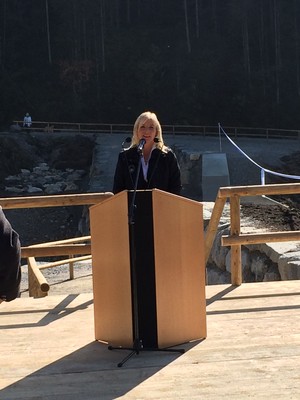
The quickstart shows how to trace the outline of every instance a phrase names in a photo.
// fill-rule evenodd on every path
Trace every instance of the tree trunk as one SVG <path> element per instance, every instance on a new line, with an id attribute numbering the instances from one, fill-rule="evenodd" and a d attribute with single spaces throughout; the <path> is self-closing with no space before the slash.
<path id="1" fill-rule="evenodd" d="M 130 24 L 131 22 L 131 15 L 130 4 L 130 0 L 127 0 L 127 23 Z"/>
<path id="2" fill-rule="evenodd" d="M 104 73 L 106 70 L 106 65 L 105 46 L 105 13 L 104 0 L 100 0 L 100 15 L 101 33 L 101 45 L 102 63 L 102 72 Z"/>
<path id="3" fill-rule="evenodd" d="M 3 19 L 2 36 L 2 38 L 0 34 L 0 66 L 4 68 L 5 60 L 6 42 L 6 16 L 7 18 L 6 11 L 6 0 L 3 0 Z"/>
<path id="4" fill-rule="evenodd" d="M 279 17 L 279 12 L 277 4 L 277 0 L 274 0 L 273 7 L 274 5 L 273 11 L 274 9 L 274 29 L 275 51 L 275 68 L 276 90 L 276 101 L 278 105 L 280 102 L 280 77 L 281 65 L 280 38 Z"/>
<path id="5" fill-rule="evenodd" d="M 259 37 L 260 55 L 260 62 L 261 70 L 263 85 L 263 92 L 264 98 L 266 95 L 266 78 L 265 57 L 265 25 L 264 20 L 263 5 L 263 1 L 265 0 L 261 0 L 260 7 L 260 33 Z"/>
<path id="6" fill-rule="evenodd" d="M 250 62 L 249 41 L 248 21 L 247 10 L 247 0 L 244 1 L 243 20 L 243 45 L 244 61 L 244 65 L 246 76 L 247 81 L 248 83 L 248 87 L 251 88 L 251 71 Z"/>
<path id="7" fill-rule="evenodd" d="M 189 31 L 188 14 L 187 6 L 187 2 L 188 1 L 184 0 L 184 4 L 185 21 L 186 34 L 187 50 L 190 55 L 191 52 L 190 35 Z"/>
<path id="8" fill-rule="evenodd" d="M 195 3 L 195 10 L 196 26 L 196 37 L 198 40 L 200 36 L 200 32 L 199 15 L 199 0 L 196 0 Z"/>
<path id="9" fill-rule="evenodd" d="M 52 60 L 51 45 L 50 35 L 49 20 L 49 15 L 48 0 L 45 0 L 46 17 L 47 35 L 47 40 L 48 54 L 48 58 L 49 64 L 52 64 Z"/>
<path id="10" fill-rule="evenodd" d="M 78 42 L 77 33 L 79 30 L 76 10 L 77 10 L 76 2 L 72 2 L 73 18 L 73 58 L 76 60 L 80 59 L 79 58 L 79 54 L 80 54 Z"/>
<path id="11" fill-rule="evenodd" d="M 116 26 L 119 30 L 120 24 L 120 9 L 119 0 L 115 0 L 116 8 L 115 16 L 116 20 Z"/>
<path id="12" fill-rule="evenodd" d="M 300 75 L 299 56 L 299 38 L 298 40 L 299 31 L 297 17 L 297 0 L 294 0 L 294 27 L 295 45 L 295 49 L 296 69 L 296 73 L 297 91 L 299 97 L 300 95 Z"/>
<path id="13" fill-rule="evenodd" d="M 218 32 L 217 25 L 217 19 L 216 6 L 217 8 L 216 4 L 216 0 L 211 0 L 212 11 L 212 15 L 214 31 L 215 35 L 217 35 L 217 30 Z"/>

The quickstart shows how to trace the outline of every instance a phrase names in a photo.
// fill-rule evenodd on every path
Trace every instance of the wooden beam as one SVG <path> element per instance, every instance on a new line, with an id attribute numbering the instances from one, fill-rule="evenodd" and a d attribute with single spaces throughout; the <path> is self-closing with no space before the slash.
<path id="1" fill-rule="evenodd" d="M 80 237 L 72 238 L 68 239 L 64 239 L 56 241 L 41 243 L 27 246 L 30 247 L 42 247 L 55 245 L 66 244 L 72 244 L 81 242 L 86 241 L 90 242 L 91 238 L 91 236 L 84 236 Z"/>
<path id="2" fill-rule="evenodd" d="M 45 278 L 39 269 L 36 263 L 36 261 L 34 257 L 29 257 L 27 261 L 28 261 L 28 278 L 29 296 L 37 298 L 43 297 L 47 296 L 50 287 Z"/>
<path id="3" fill-rule="evenodd" d="M 280 231 L 278 232 L 272 232 L 257 234 L 250 234 L 230 235 L 226 235 L 222 236 L 221 242 L 222 246 L 232 246 L 248 244 L 252 244 L 274 242 L 300 241 L 300 231 Z"/>
<path id="4" fill-rule="evenodd" d="M 109 192 L 102 193 L 95 193 L 63 195 L 40 196 L 18 197 L 4 198 L 0 198 L 0 204 L 3 209 L 7 209 L 30 208 L 68 206 L 89 205 L 96 204 L 101 202 L 113 196 L 113 193 Z"/>
<path id="5" fill-rule="evenodd" d="M 218 229 L 218 225 L 223 211 L 226 200 L 226 198 L 220 198 L 217 196 L 215 203 L 208 226 L 205 237 L 205 264 L 207 263 L 211 250 L 216 234 Z"/>
<path id="6" fill-rule="evenodd" d="M 78 254 L 83 255 L 91 254 L 91 244 L 57 245 L 48 246 L 45 243 L 45 246 L 37 247 L 21 247 L 21 258 L 36 257 L 62 256 L 69 255 L 74 255 Z"/>
<path id="7" fill-rule="evenodd" d="M 274 195 L 291 194 L 300 194 L 300 183 L 294 183 L 292 184 L 278 184 L 260 185 L 228 187 L 221 187 L 219 190 L 219 197 L 226 198 L 231 197 L 235 195 L 242 196 Z"/>

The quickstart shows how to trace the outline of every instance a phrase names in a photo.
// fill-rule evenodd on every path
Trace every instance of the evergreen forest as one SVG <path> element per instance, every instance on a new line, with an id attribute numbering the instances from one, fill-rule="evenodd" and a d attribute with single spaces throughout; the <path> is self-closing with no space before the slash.
<path id="1" fill-rule="evenodd" d="M 223 126 L 238 126 L 300 129 L 300 4 L 299 0 L 0 0 L 0 127 L 6 127 L 14 120 L 21 120 L 26 112 L 30 113 L 34 121 L 121 123 L 132 123 L 141 112 L 148 110 L 156 112 L 162 124 L 217 125 L 219 121 Z"/>

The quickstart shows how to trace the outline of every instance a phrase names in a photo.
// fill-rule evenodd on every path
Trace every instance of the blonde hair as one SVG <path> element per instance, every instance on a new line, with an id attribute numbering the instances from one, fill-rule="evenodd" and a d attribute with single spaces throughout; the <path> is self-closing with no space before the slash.
<path id="1" fill-rule="evenodd" d="M 133 129 L 133 134 L 132 138 L 131 147 L 138 145 L 139 141 L 138 134 L 138 132 L 140 128 L 145 122 L 145 121 L 149 120 L 153 121 L 154 125 L 156 129 L 156 136 L 155 136 L 158 140 L 155 144 L 155 146 L 163 151 L 165 151 L 166 148 L 163 141 L 162 133 L 162 129 L 157 117 L 155 113 L 148 111 L 146 111 L 139 115 L 139 116 L 136 120 Z"/>

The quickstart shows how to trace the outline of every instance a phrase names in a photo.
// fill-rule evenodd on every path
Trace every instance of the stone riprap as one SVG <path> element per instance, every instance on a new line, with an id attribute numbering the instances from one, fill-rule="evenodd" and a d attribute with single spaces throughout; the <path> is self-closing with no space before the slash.
<path id="1" fill-rule="evenodd" d="M 241 251 L 243 282 L 252 282 L 284 280 L 294 280 L 300 279 L 300 243 L 296 241 L 289 242 L 267 243 L 243 245 Z M 207 284 L 223 284 L 231 282 L 231 256 L 230 247 L 221 246 L 221 236 L 230 234 L 230 209 L 228 204 L 226 204 L 220 221 L 218 231 L 211 250 L 207 265 Z M 241 214 L 241 233 L 259 233 L 266 232 L 266 229 L 259 228 L 255 227 L 255 224 L 249 217 L 245 218 Z M 204 223 L 205 229 L 207 229 L 214 203 L 209 202 L 204 204 Z M 257 197 L 256 199 L 252 199 L 252 201 L 261 201 L 265 202 L 266 198 Z M 272 207 L 272 201 L 270 201 L 270 207 Z"/>
<path id="2" fill-rule="evenodd" d="M 32 169 L 34 170 L 22 169 L 20 173 L 16 175 L 11 175 L 5 178 L 5 192 L 21 195 L 19 194 L 52 194 L 75 193 L 79 191 L 80 185 L 77 184 L 87 172 L 83 170 L 66 169 L 65 171 L 50 168 L 46 163 L 40 163 Z"/>

